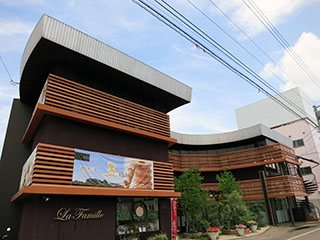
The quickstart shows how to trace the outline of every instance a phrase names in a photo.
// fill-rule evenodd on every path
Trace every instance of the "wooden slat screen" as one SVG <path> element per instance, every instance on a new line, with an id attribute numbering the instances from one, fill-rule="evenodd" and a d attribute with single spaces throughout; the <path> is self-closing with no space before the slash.
<path id="1" fill-rule="evenodd" d="M 304 184 L 302 178 L 297 176 L 292 176 L 284 175 L 282 176 L 278 176 L 270 178 L 267 178 L 267 183 L 269 196 L 272 198 L 273 197 L 284 197 L 289 195 L 290 196 L 302 196 L 306 195 Z"/>
<path id="2" fill-rule="evenodd" d="M 68 185 L 72 185 L 73 164 L 74 162 L 75 150 L 71 148 L 62 147 L 54 145 L 40 143 L 37 147 L 36 152 L 36 156 L 35 163 L 33 171 L 33 176 L 32 183 L 43 184 L 51 184 Z M 154 161 L 154 190 L 174 190 L 174 180 L 172 164 Z"/>
<path id="3" fill-rule="evenodd" d="M 172 164 L 160 162 L 153 162 L 154 172 L 154 187 L 155 189 L 164 190 L 174 190 L 174 177 Z"/>
<path id="4" fill-rule="evenodd" d="M 166 114 L 115 96 L 75 82 L 52 74 L 49 74 L 46 86 L 44 100 L 44 104 L 47 105 L 92 117 L 99 119 L 108 121 L 112 123 L 119 124 L 152 133 L 167 137 L 170 137 L 170 131 L 169 116 Z"/>
<path id="5" fill-rule="evenodd" d="M 184 171 L 190 168 L 197 168 L 201 171 L 218 171 L 226 169 L 236 169 L 254 166 L 265 165 L 272 163 L 285 161 L 290 162 L 294 164 L 299 164 L 297 158 L 294 154 L 292 149 L 280 144 L 273 144 L 260 147 L 240 150 L 222 153 L 194 154 L 181 154 L 177 153 L 169 152 L 169 162 L 173 164 L 175 171 Z"/>
<path id="6" fill-rule="evenodd" d="M 305 196 L 306 194 L 302 178 L 295 176 L 282 175 L 284 176 L 267 177 L 267 186 L 269 198 L 277 198 L 291 196 Z M 260 200 L 264 199 L 264 196 L 262 186 L 260 179 L 256 179 L 250 180 L 239 181 L 244 199 L 247 200 Z M 217 191 L 218 187 L 217 183 L 204 183 L 203 188 Z"/>
<path id="7" fill-rule="evenodd" d="M 71 185 L 72 181 L 73 168 L 75 152 L 73 148 L 67 148 L 54 145 L 44 144 L 38 144 L 36 152 L 36 158 L 33 172 L 33 176 L 32 183 L 52 184 Z"/>

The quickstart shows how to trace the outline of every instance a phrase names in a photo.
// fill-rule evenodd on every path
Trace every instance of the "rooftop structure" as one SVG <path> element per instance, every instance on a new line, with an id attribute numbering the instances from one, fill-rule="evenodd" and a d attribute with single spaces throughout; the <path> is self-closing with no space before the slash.
<path id="1" fill-rule="evenodd" d="M 271 98 L 267 98 L 248 105 L 235 110 L 238 128 L 240 129 L 252 126 L 258 124 L 262 124 L 270 128 L 272 128 L 280 125 L 298 120 L 302 118 L 310 119 L 316 123 L 314 112 L 312 106 L 312 102 L 306 94 L 298 88 L 294 88 L 286 91 L 275 97 L 279 99 L 284 102 L 283 97 L 287 99 L 293 103 L 297 106 L 294 110 L 302 117 L 299 117 L 288 111 L 288 110 L 281 106 Z M 290 106 L 289 104 L 286 105 Z"/>
<path id="2" fill-rule="evenodd" d="M 152 107 L 164 112 L 168 112 L 175 108 L 191 101 L 191 88 L 169 76 L 96 39 L 51 17 L 44 15 L 37 24 L 30 37 L 25 48 L 21 62 L 20 70 L 21 74 L 20 87 L 20 95 L 21 101 L 35 103 L 38 98 L 49 73 L 58 73 L 66 69 L 65 77 L 70 78 L 74 78 L 86 84 L 126 98 L 131 98 L 140 103 L 146 103 Z"/>

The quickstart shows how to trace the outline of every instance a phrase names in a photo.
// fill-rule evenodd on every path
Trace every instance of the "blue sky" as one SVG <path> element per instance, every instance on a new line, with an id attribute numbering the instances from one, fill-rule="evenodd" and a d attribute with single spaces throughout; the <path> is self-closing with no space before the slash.
<path id="1" fill-rule="evenodd" d="M 185 133 L 218 133 L 237 129 L 234 110 L 265 97 L 263 94 L 229 71 L 153 17 L 140 8 L 130 0 L 94 0 L 90 1 L 80 0 L 61 1 L 45 0 L 0 0 L 0 54 L 7 66 L 14 80 L 19 81 L 20 74 L 19 70 L 21 57 L 27 40 L 34 26 L 44 13 L 56 18 L 120 50 L 192 87 L 193 91 L 192 102 L 175 110 L 170 113 L 172 130 Z M 276 64 L 272 63 L 263 55 L 207 0 L 189 0 L 204 11 L 232 36 L 237 39 L 264 64 L 258 63 L 198 12 L 185 0 L 167 1 L 195 22 L 220 43 L 271 83 L 277 90 L 285 90 L 296 85 L 300 86 L 316 104 L 320 103 L 319 89 L 297 66 L 247 8 L 241 0 L 211 0 L 219 6 L 273 59 Z M 311 70 L 320 78 L 320 0 L 253 0 L 261 8 Z M 18 87 L 10 85 L 8 77 L 2 65 L 0 65 L 0 149 L 2 145 L 13 97 L 18 97 Z M 283 78 L 283 83 L 271 75 L 267 69 L 271 69 Z M 278 66 L 282 68 L 280 72 Z"/>

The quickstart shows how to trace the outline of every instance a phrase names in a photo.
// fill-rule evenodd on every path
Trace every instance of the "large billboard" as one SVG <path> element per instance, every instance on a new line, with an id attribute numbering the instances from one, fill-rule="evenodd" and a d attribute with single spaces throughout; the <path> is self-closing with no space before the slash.
<path id="1" fill-rule="evenodd" d="M 77 149 L 75 151 L 75 156 L 73 174 L 73 184 L 79 185 L 94 186 L 135 189 L 153 189 L 154 186 L 153 181 L 153 162 L 146 160 L 107 154 Z"/>

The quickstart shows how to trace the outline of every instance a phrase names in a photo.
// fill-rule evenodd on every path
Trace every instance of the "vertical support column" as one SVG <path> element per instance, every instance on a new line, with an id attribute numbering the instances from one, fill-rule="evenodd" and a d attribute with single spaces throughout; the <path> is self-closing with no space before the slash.
<path id="1" fill-rule="evenodd" d="M 268 196 L 268 192 L 265 173 L 264 171 L 259 171 L 259 177 L 261 181 L 264 195 L 265 202 L 267 209 L 268 216 L 270 221 L 270 225 L 276 225 L 276 223 L 274 217 L 273 211 L 270 200 Z"/>
<path id="2" fill-rule="evenodd" d="M 292 197 L 286 197 L 287 201 L 288 201 L 289 213 L 290 219 L 293 226 L 295 225 L 295 222 L 293 213 L 292 208 L 293 208 Z"/>

